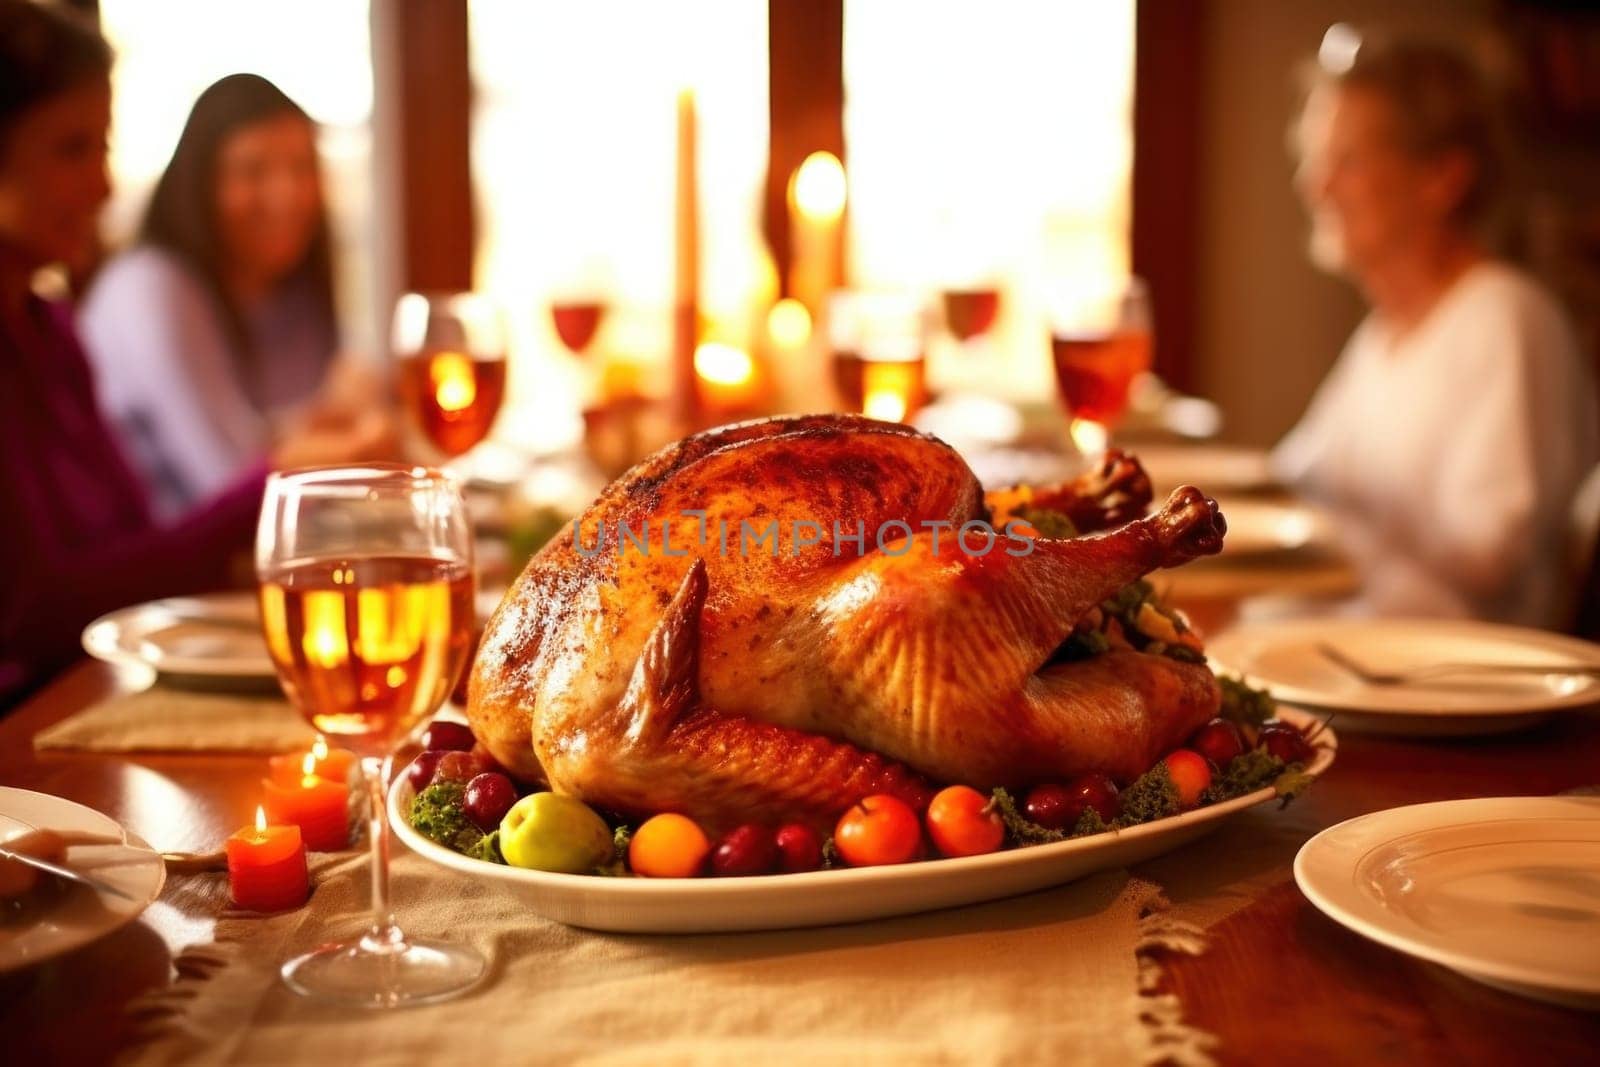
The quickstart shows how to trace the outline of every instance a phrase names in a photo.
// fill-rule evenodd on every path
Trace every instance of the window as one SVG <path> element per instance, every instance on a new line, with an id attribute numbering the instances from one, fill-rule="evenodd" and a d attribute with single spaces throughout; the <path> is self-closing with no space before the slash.
<path id="1" fill-rule="evenodd" d="M 998 282 L 1002 308 L 991 351 L 981 360 L 932 357 L 929 367 L 938 384 L 1022 397 L 1047 395 L 1052 390 L 1044 307 L 1065 286 L 1103 286 L 1129 270 L 1134 14 L 1133 0 L 1063 4 L 1004 2 L 974 7 L 949 0 L 915 3 L 886 0 L 846 0 L 844 34 L 845 128 L 850 189 L 850 278 L 856 286 L 905 288 L 926 291 Z"/>
<path id="2" fill-rule="evenodd" d="M 642 380 L 664 389 L 671 339 L 677 107 L 680 90 L 693 89 L 697 113 L 700 244 L 700 306 L 707 335 L 745 343 L 775 283 L 758 227 L 768 143 L 766 3 L 747 0 L 713 0 L 651 5 L 529 4 L 513 0 L 475 0 L 470 9 L 471 61 L 475 87 L 473 170 L 478 209 L 477 284 L 501 300 L 510 318 L 513 363 L 507 410 L 496 435 L 534 449 L 557 448 L 578 439 L 582 368 L 562 347 L 550 321 L 551 301 L 578 296 L 602 299 L 609 309 L 588 360 L 610 359 L 641 368 Z"/>

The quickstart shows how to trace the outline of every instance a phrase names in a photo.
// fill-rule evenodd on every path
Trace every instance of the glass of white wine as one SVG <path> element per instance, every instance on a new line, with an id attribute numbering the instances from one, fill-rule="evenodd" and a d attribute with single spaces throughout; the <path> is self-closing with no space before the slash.
<path id="1" fill-rule="evenodd" d="M 355 942 L 326 945 L 287 962 L 281 970 L 287 984 L 301 994 L 381 1008 L 442 999 L 468 989 L 483 973 L 486 961 L 471 946 L 408 938 L 396 923 L 389 904 L 386 796 L 394 749 L 420 720 L 438 710 L 465 665 L 474 621 L 474 585 L 471 530 L 460 488 L 451 476 L 427 467 L 376 465 L 277 472 L 268 479 L 257 535 L 256 558 L 262 625 L 284 691 L 314 728 L 359 754 L 369 790 L 373 912 L 370 930 Z"/>

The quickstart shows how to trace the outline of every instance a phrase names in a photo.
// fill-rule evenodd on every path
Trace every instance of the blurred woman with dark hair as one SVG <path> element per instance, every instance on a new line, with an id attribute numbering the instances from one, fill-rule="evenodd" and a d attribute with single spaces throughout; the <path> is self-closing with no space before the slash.
<path id="1" fill-rule="evenodd" d="M 155 597 L 201 591 L 227 585 L 252 542 L 268 461 L 286 465 L 356 460 L 374 444 L 362 434 L 325 428 L 285 440 L 203 506 L 165 527 L 155 522 L 141 484 L 97 410 L 95 382 L 65 307 L 37 296 L 32 283 L 41 268 L 58 264 L 82 268 L 95 253 L 97 213 L 109 194 L 105 144 L 111 115 L 110 49 L 94 29 L 62 9 L 32 0 L 0 0 L 0 561 L 0 709 L 77 655 L 82 626 L 105 611 Z"/>
<path id="2" fill-rule="evenodd" d="M 1298 424 L 1273 456 L 1281 476 L 1341 512 L 1348 543 L 1364 575 L 1359 609 L 1378 614 L 1469 616 L 1543 626 L 1561 626 L 1570 607 L 1562 541 L 1576 489 L 1600 457 L 1595 388 L 1569 322 L 1554 299 L 1534 279 L 1488 254 L 1484 231 L 1495 215 L 1506 169 L 1491 91 L 1467 59 L 1437 44 L 1401 40 L 1363 43 L 1346 70 L 1322 70 L 1301 114 L 1298 186 L 1312 219 L 1311 258 L 1356 282 L 1372 307 Z"/>
<path id="3" fill-rule="evenodd" d="M 253 74 L 235 74 L 214 83 L 197 100 L 147 210 L 138 246 L 110 261 L 94 282 L 80 311 L 79 326 L 97 374 L 103 408 L 117 424 L 126 452 L 143 473 L 159 515 L 173 515 L 218 491 L 260 458 L 281 434 L 329 419 L 362 418 L 362 411 L 334 410 L 316 395 L 333 364 L 338 343 L 327 223 L 312 120 L 271 82 Z"/>

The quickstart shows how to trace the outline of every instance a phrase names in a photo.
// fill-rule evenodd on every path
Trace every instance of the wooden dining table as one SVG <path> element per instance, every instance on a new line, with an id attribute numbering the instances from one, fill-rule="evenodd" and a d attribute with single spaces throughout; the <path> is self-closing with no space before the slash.
<path id="1" fill-rule="evenodd" d="M 1223 1063 L 1577 1064 L 1595 1062 L 1600 1053 L 1600 1015 L 1539 1003 L 1495 990 L 1366 940 L 1319 913 L 1296 888 L 1287 859 L 1275 858 L 1266 890 L 1212 928 L 1203 954 L 1164 956 L 1164 987 L 1181 1000 L 1185 1021 L 1217 1036 L 1216 1057 Z M 36 752 L 31 742 L 36 732 L 137 683 L 107 664 L 87 660 L 70 668 L 0 721 L 0 783 L 61 796 L 104 812 L 165 851 L 211 851 L 249 818 L 266 757 Z M 226 888 L 218 878 L 172 877 L 158 901 L 137 921 L 76 952 L 0 978 L 0 1024 L 9 1063 L 103 1063 L 129 1042 L 134 1031 L 124 1008 L 135 996 L 173 981 L 181 949 L 208 940 Z M 1343 734 L 1333 770 L 1302 798 L 1297 813 L 1315 828 L 1395 805 L 1469 797 L 1550 794 L 1600 783 L 1600 714 L 1566 713 L 1517 734 L 1467 739 L 1425 740 Z M 1233 613 L 1231 603 L 1187 604 L 1204 626 L 1217 627 Z M 1204 839 L 1185 847 L 1204 863 Z"/>

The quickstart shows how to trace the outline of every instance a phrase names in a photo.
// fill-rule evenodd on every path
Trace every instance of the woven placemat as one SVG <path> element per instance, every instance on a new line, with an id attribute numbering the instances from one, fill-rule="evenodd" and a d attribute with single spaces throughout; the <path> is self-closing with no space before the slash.
<path id="1" fill-rule="evenodd" d="M 136 693 L 119 696 L 87 708 L 39 732 L 34 738 L 35 749 L 110 752 L 229 752 L 262 753 L 304 750 L 315 740 L 315 732 L 281 696 L 208 692 L 172 688 L 158 684 Z"/>

